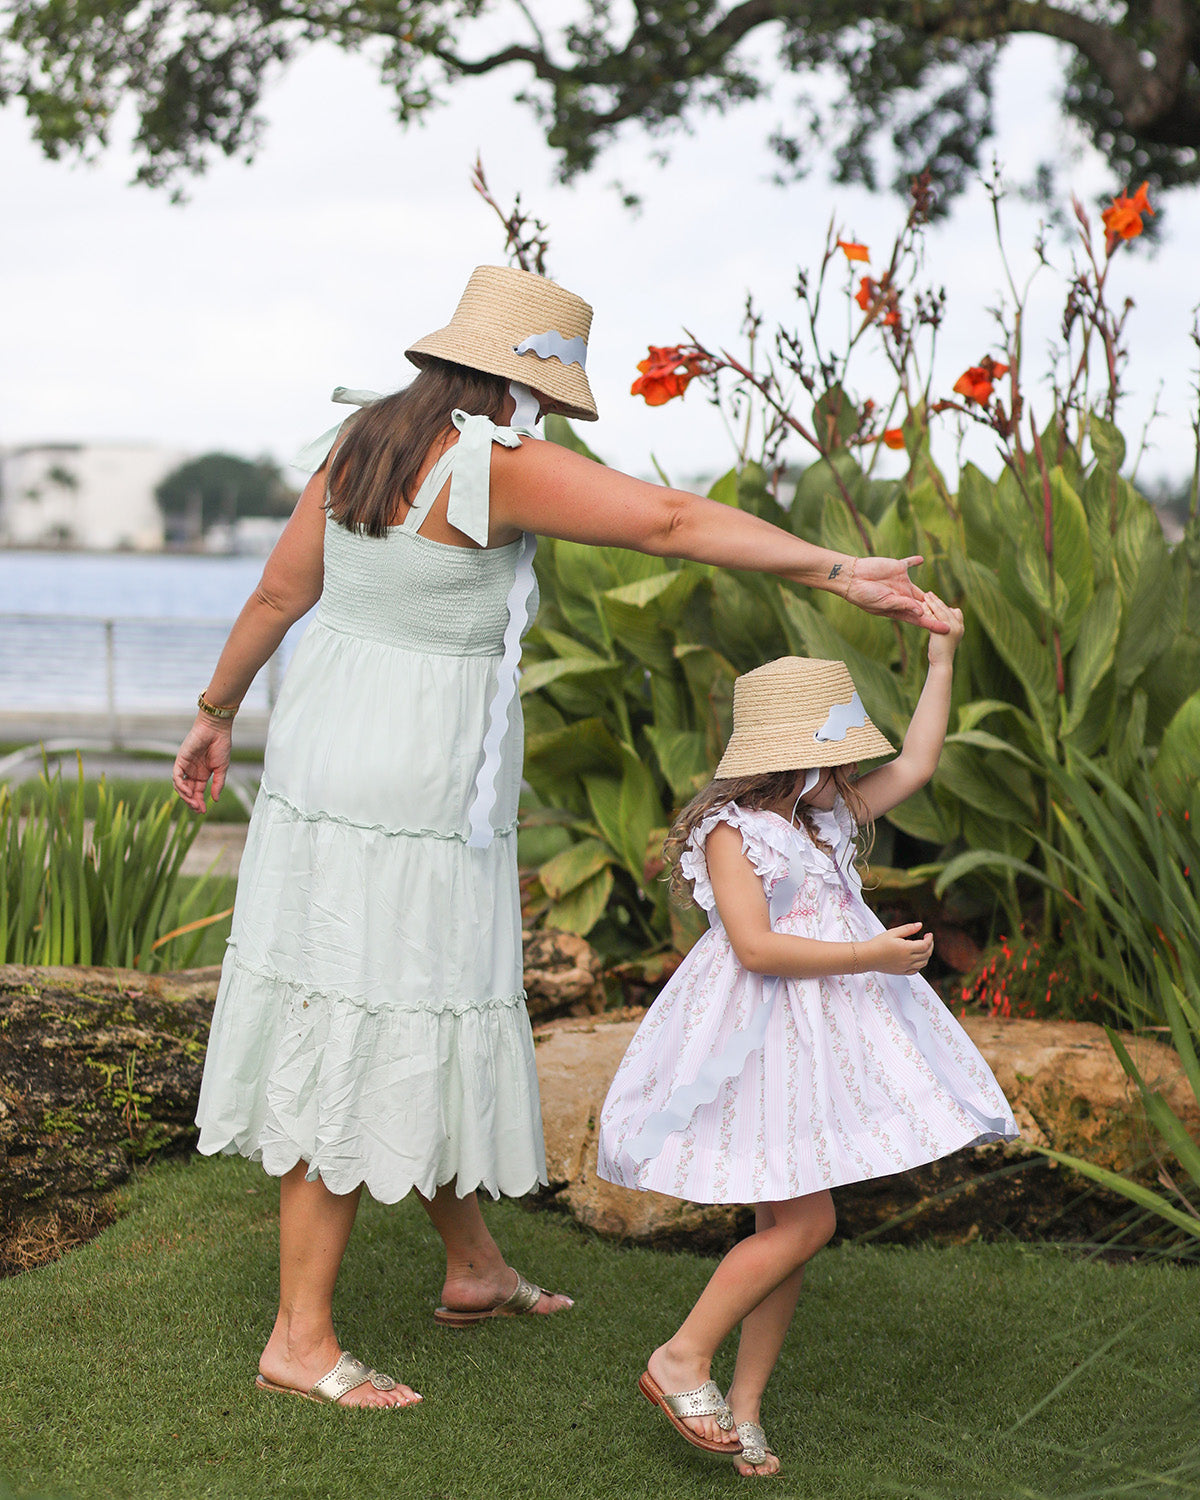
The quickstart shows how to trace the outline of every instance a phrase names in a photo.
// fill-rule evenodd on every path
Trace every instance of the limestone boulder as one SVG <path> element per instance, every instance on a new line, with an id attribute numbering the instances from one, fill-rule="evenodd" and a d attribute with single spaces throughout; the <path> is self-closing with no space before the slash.
<path id="1" fill-rule="evenodd" d="M 1150 1152 L 1149 1134 L 1136 1096 L 1101 1027 L 1076 1023 L 968 1018 L 964 1023 L 1012 1103 L 1023 1137 L 1020 1142 L 960 1152 L 914 1171 L 836 1190 L 841 1235 L 955 1243 L 980 1237 L 1086 1239 L 1108 1232 L 1129 1209 L 1125 1199 L 1098 1190 L 1030 1148 L 1040 1146 L 1082 1156 L 1118 1171 L 1143 1170 Z M 616 1187 L 596 1175 L 597 1125 L 606 1091 L 642 1014 L 626 1012 L 547 1026 L 536 1037 L 551 1198 L 587 1227 L 607 1237 L 660 1246 L 722 1247 L 750 1227 L 746 1210 L 699 1205 Z M 1200 1113 L 1175 1053 L 1159 1042 L 1130 1038 L 1131 1049 L 1148 1084 L 1161 1090 L 1195 1135 L 1200 1138 Z"/>
<path id="2" fill-rule="evenodd" d="M 576 935 L 551 929 L 522 932 L 524 983 L 531 1022 L 535 1025 L 563 1016 L 580 1017 L 599 1013 L 605 1008 L 600 958 L 585 938 Z"/>

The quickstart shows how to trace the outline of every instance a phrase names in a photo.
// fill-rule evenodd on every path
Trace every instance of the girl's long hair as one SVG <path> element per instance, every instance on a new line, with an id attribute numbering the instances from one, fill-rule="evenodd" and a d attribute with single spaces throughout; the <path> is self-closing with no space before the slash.
<path id="1" fill-rule="evenodd" d="M 433 358 L 406 388 L 370 404 L 349 420 L 328 471 L 327 510 L 331 517 L 349 530 L 372 537 L 383 537 L 402 505 L 414 498 L 420 473 L 432 448 L 453 432 L 452 411 L 457 408 L 499 422 L 508 390 L 508 379 Z"/>
<path id="2" fill-rule="evenodd" d="M 682 870 L 680 858 L 692 833 L 708 814 L 730 802 L 747 809 L 766 809 L 776 811 L 782 806 L 793 802 L 797 793 L 798 771 L 790 770 L 712 780 L 680 811 L 670 829 L 663 847 L 664 860 L 670 865 L 669 889 L 671 897 L 683 905 L 694 903 L 691 883 Z M 868 808 L 857 790 L 851 766 L 830 767 L 835 788 L 845 803 L 855 823 L 857 858 L 867 860 L 874 840 L 874 823 Z M 809 807 L 800 801 L 795 807 L 795 815 L 815 845 L 832 857 L 832 849 L 819 835 Z"/>

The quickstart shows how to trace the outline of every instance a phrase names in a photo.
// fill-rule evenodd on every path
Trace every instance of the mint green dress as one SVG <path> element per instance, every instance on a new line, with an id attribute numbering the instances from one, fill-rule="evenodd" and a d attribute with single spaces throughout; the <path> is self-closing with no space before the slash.
<path id="1" fill-rule="evenodd" d="M 323 594 L 285 678 L 270 724 L 263 776 L 242 860 L 233 923 L 213 1020 L 198 1111 L 201 1152 L 241 1153 L 280 1176 L 301 1161 L 336 1194 L 364 1184 L 376 1199 L 394 1203 L 415 1187 L 426 1196 L 453 1178 L 460 1196 L 480 1187 L 494 1196 L 523 1194 L 546 1179 L 534 1051 L 525 1002 L 515 836 L 524 740 L 516 678 L 520 636 L 537 610 L 530 537 L 488 550 L 488 480 L 492 442 L 518 446 L 518 432 L 456 411 L 460 439 L 435 465 L 402 524 L 378 539 L 354 534 L 331 520 L 325 526 Z M 429 508 L 449 475 L 451 522 L 481 544 L 479 550 L 440 544 L 419 533 Z"/>

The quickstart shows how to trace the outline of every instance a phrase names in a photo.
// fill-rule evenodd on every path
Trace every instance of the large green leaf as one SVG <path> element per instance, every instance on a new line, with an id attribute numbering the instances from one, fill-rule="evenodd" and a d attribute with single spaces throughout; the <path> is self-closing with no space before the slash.
<path id="1" fill-rule="evenodd" d="M 1063 720 L 1062 733 L 1069 736 L 1078 728 L 1084 717 L 1098 684 L 1113 663 L 1121 622 L 1121 601 L 1114 581 L 1106 578 L 1097 588 L 1081 620 L 1076 644 L 1067 662 L 1068 707 Z"/>
<path id="2" fill-rule="evenodd" d="M 940 846 L 947 842 L 952 833 L 947 827 L 945 819 L 934 798 L 927 789 L 921 789 L 886 814 L 887 820 L 902 832 L 928 843 Z"/>
<path id="3" fill-rule="evenodd" d="M 1068 651 L 1076 640 L 1083 615 L 1091 601 L 1094 589 L 1093 568 L 1087 515 L 1078 494 L 1068 481 L 1062 469 L 1057 466 L 1051 474 L 1052 529 L 1055 571 L 1064 586 L 1068 597 L 1065 603 L 1056 602 L 1056 615 L 1062 620 L 1062 647 Z"/>
<path id="4" fill-rule="evenodd" d="M 530 664 L 522 672 L 519 690 L 522 696 L 532 694 L 554 683 L 560 683 L 567 679 L 578 680 L 582 679 L 615 680 L 621 675 L 622 668 L 619 662 L 587 657 L 579 655 L 566 658 L 544 660 Z"/>
<path id="5" fill-rule="evenodd" d="M 711 774 L 713 765 L 706 748 L 705 735 L 699 731 L 676 731 L 650 726 L 645 733 L 655 752 L 659 766 L 675 797 L 680 804 L 690 799 Z"/>
<path id="6" fill-rule="evenodd" d="M 556 902 L 590 879 L 612 861 L 612 851 L 602 841 L 588 838 L 572 845 L 540 866 L 538 876 L 546 892 Z"/>
<path id="7" fill-rule="evenodd" d="M 644 884 L 646 855 L 652 831 L 666 823 L 665 812 L 653 777 L 648 769 L 632 751 L 622 748 L 623 771 L 617 809 L 618 826 L 625 866 L 639 887 Z"/>
<path id="8" fill-rule="evenodd" d="M 1186 699 L 1164 732 L 1153 767 L 1154 781 L 1164 798 L 1174 807 L 1186 807 L 1200 780 L 1200 687 Z"/>
<path id="9" fill-rule="evenodd" d="M 961 554 L 954 555 L 952 562 L 975 615 L 979 618 L 998 653 L 1025 689 L 1029 707 L 1048 740 L 1056 696 L 1055 685 L 1049 648 L 1039 640 L 1024 618 L 1006 599 L 994 572 Z"/>
<path id="10" fill-rule="evenodd" d="M 542 769 L 558 777 L 619 768 L 621 763 L 621 747 L 600 717 L 574 721 L 564 728 L 543 734 L 531 734 L 526 737 L 525 754 L 526 771 L 533 781 Z"/>
<path id="11" fill-rule="evenodd" d="M 568 893 L 563 899 L 550 907 L 543 918 L 547 926 L 586 936 L 604 913 L 613 890 L 614 880 L 612 869 L 606 865 L 588 880 Z"/>
<path id="12" fill-rule="evenodd" d="M 968 805 L 996 818 L 1011 822 L 1024 823 L 1037 813 L 1028 771 L 993 752 L 987 755 L 971 744 L 946 743 L 940 756 L 934 783 L 951 792 Z"/>
<path id="13" fill-rule="evenodd" d="M 996 497 L 996 485 L 972 464 L 967 463 L 960 472 L 958 490 L 956 498 L 962 520 L 968 553 L 973 556 L 984 557 L 994 556 L 998 550 L 1002 534 Z M 894 551 L 891 555 L 906 555 Z"/>

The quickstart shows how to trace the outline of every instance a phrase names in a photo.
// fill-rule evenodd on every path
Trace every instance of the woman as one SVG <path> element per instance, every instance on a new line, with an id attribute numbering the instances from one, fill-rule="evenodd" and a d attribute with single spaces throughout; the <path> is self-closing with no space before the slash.
<path id="1" fill-rule="evenodd" d="M 511 268 L 476 269 L 450 323 L 406 351 L 421 371 L 409 387 L 390 397 L 334 393 L 365 408 L 307 451 L 315 471 L 227 642 L 175 764 L 175 788 L 196 812 L 224 785 L 235 708 L 291 624 L 320 600 L 273 711 L 260 790 L 240 871 L 237 907 L 216 1006 L 198 1113 L 201 1151 L 247 1154 L 281 1179 L 280 1307 L 259 1367 L 259 1387 L 354 1405 L 396 1407 L 421 1398 L 341 1351 L 332 1325 L 331 1295 L 363 1185 L 385 1203 L 416 1191 L 446 1247 L 447 1271 L 437 1320 L 454 1326 L 497 1315 L 561 1312 L 571 1299 L 541 1291 L 508 1266 L 482 1220 L 475 1190 L 517 1196 L 546 1180 L 532 1039 L 524 1006 L 515 831 L 522 760 L 521 710 L 515 690 L 519 637 L 537 610 L 531 557 L 537 534 L 779 574 L 842 595 L 867 610 L 943 630 L 906 574 L 916 559 L 855 559 L 813 546 L 744 512 L 620 474 L 552 444 L 521 439 L 547 410 L 590 421 L 597 415 L 584 368 L 591 307 L 545 278 Z"/>

